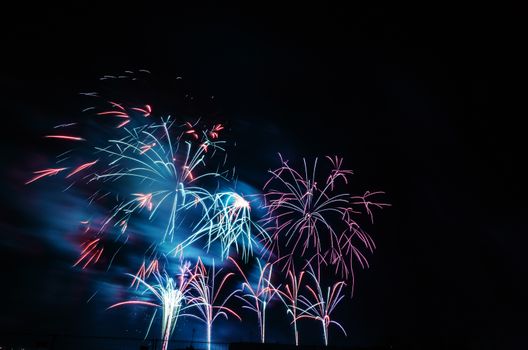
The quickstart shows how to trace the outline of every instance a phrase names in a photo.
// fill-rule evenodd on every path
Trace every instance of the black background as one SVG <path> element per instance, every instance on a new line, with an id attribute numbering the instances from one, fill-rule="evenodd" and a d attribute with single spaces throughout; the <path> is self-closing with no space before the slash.
<path id="1" fill-rule="evenodd" d="M 4 12 L 2 51 L 2 147 L 5 172 L 2 181 L 2 237 L 5 242 L 27 220 L 9 206 L 16 187 L 10 169 L 26 167 L 25 158 L 40 130 L 33 125 L 48 126 L 47 116 L 62 116 L 79 107 L 67 99 L 90 86 L 97 77 L 126 69 L 145 68 L 162 75 L 184 76 L 194 94 L 215 97 L 218 108 L 227 122 L 246 124 L 249 132 L 239 140 L 241 148 L 262 150 L 267 158 L 260 164 L 248 150 L 239 156 L 251 166 L 272 167 L 274 155 L 283 148 L 304 156 L 342 154 L 356 173 L 358 185 L 385 190 L 393 207 L 381 212 L 373 233 L 378 245 L 370 271 L 360 273 L 356 297 L 344 323 L 351 329 L 351 337 L 365 344 L 410 344 L 418 347 L 513 348 L 522 343 L 524 313 L 518 300 L 524 295 L 526 226 L 523 220 L 526 210 L 524 191 L 525 133 L 522 85 L 518 65 L 523 43 L 519 8 L 392 6 L 273 6 L 265 4 L 241 7 L 201 6 L 156 6 L 96 7 L 88 3 L 79 7 L 36 8 L 27 4 Z M 31 330 L 34 324 L 55 316 L 47 309 L 45 298 L 34 297 L 32 280 L 42 271 L 31 262 L 54 258 L 52 253 L 0 244 L 2 265 L 0 317 L 5 330 Z M 277 129 L 272 133 L 259 131 L 261 125 Z"/>

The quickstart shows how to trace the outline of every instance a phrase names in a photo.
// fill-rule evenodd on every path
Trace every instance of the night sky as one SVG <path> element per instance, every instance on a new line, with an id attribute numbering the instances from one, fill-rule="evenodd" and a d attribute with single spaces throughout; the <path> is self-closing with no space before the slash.
<path id="1" fill-rule="evenodd" d="M 525 277 L 526 207 L 523 186 L 527 174 L 519 169 L 526 159 L 525 128 L 521 127 L 524 110 L 516 111 L 524 97 L 518 88 L 518 21 L 515 9 L 501 10 L 486 8 L 381 7 L 355 6 L 349 8 L 304 6 L 204 7 L 199 6 L 96 8 L 88 3 L 78 7 L 18 9 L 7 15 L 17 20 L 2 23 L 3 60 L 2 69 L 2 154 L 0 231 L 1 289 L 0 333 L 13 332 L 126 336 L 142 326 L 119 324 L 117 317 L 128 313 L 102 314 L 107 304 L 85 303 L 93 291 L 71 268 L 71 256 L 66 256 L 44 236 L 39 217 L 44 200 L 24 184 L 32 170 L 42 134 L 80 109 L 78 91 L 97 90 L 100 76 L 130 69 L 147 69 L 153 72 L 148 93 L 168 111 L 178 107 L 184 93 L 197 95 L 199 110 L 218 115 L 236 133 L 237 151 L 234 156 L 243 174 L 257 185 L 262 180 L 253 174 L 277 167 L 277 151 L 291 158 L 342 154 L 348 167 L 354 169 L 355 190 L 382 189 L 392 206 L 377 213 L 375 224 L 368 227 L 378 246 L 367 270 L 358 270 L 354 299 L 345 301 L 339 314 L 350 336 L 346 339 L 336 332 L 331 335 L 336 344 L 372 346 L 391 344 L 423 348 L 429 344 L 442 348 L 512 348 L 522 343 L 524 330 L 519 298 L 526 295 L 520 285 Z M 292 340 L 281 330 L 270 330 L 270 340 L 282 343 Z M 249 340 L 247 334 L 226 334 L 223 340 Z M 178 75 L 184 78 L 181 86 L 173 82 Z"/>

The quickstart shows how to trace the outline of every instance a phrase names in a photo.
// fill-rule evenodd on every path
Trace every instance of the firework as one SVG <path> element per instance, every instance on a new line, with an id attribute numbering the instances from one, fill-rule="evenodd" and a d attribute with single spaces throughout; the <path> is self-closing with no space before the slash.
<path id="1" fill-rule="evenodd" d="M 182 248 L 193 243 L 207 236 L 206 250 L 208 251 L 214 242 L 219 241 L 220 243 L 221 258 L 224 259 L 228 257 L 232 246 L 234 246 L 237 253 L 241 250 L 241 256 L 246 261 L 252 255 L 253 247 L 256 243 L 269 240 L 269 237 L 265 230 L 252 219 L 250 202 L 237 193 L 233 192 L 220 192 L 212 196 L 212 203 L 204 214 L 202 218 L 195 227 L 192 235 L 181 244 Z"/>
<path id="2" fill-rule="evenodd" d="M 368 205 L 382 208 L 388 204 L 368 201 L 371 196 L 382 192 L 368 193 L 368 196 L 352 196 L 348 193 L 339 191 L 340 185 L 347 185 L 352 171 L 342 168 L 343 158 L 335 157 L 326 157 L 330 164 L 330 170 L 326 176 L 319 176 L 318 158 L 311 167 L 303 159 L 303 170 L 299 171 L 292 167 L 280 156 L 282 166 L 270 171 L 271 177 L 264 186 L 266 203 L 268 214 L 264 221 L 272 227 L 271 241 L 264 246 L 285 260 L 284 270 L 291 269 L 295 262 L 295 257 L 310 257 L 309 262 L 315 261 L 319 273 L 320 266 L 331 264 L 341 276 L 352 280 L 352 289 L 354 284 L 353 259 L 357 258 L 364 267 L 366 258 L 357 245 L 358 241 L 362 243 L 364 248 L 372 252 L 375 247 L 372 238 L 360 226 L 354 217 L 361 213 L 355 208 L 360 205 L 366 208 L 368 215 L 373 218 Z"/>
<path id="3" fill-rule="evenodd" d="M 180 267 L 180 273 L 176 280 L 166 274 L 162 275 L 158 273 L 154 274 L 157 284 L 149 284 L 144 280 L 137 276 L 128 274 L 145 287 L 145 292 L 151 293 L 158 301 L 158 303 L 148 301 L 136 300 L 131 300 L 117 303 L 110 306 L 109 309 L 125 305 L 145 305 L 162 309 L 162 322 L 161 326 L 162 350 L 167 350 L 170 337 L 174 331 L 178 318 L 185 315 L 181 312 L 190 307 L 186 304 L 186 300 L 190 285 L 194 278 L 189 272 L 189 264 L 187 263 Z M 154 319 L 156 314 L 152 315 Z"/>
<path id="4" fill-rule="evenodd" d="M 96 116 L 107 118 L 116 118 L 120 121 L 117 126 L 103 129 L 109 136 L 101 141 L 99 137 L 89 137 L 71 136 L 72 133 L 45 135 L 46 139 L 54 139 L 60 142 L 84 141 L 81 146 L 64 152 L 57 157 L 60 163 L 69 162 L 68 166 L 54 167 L 36 171 L 26 184 L 64 173 L 64 179 L 72 181 L 67 190 L 74 184 L 94 192 L 87 199 L 89 205 L 97 201 L 107 212 L 95 235 L 97 243 L 87 242 L 81 245 L 81 257 L 73 266 L 82 264 L 83 268 L 98 261 L 102 254 L 103 234 L 116 228 L 119 235 L 125 234 L 132 220 L 139 220 L 138 225 L 143 225 L 145 219 L 154 226 L 163 227 L 151 246 L 156 247 L 166 242 L 180 248 L 186 246 L 179 243 L 188 237 L 174 236 L 179 227 L 192 230 L 192 223 L 198 218 L 209 217 L 218 207 L 218 199 L 205 188 L 218 186 L 218 180 L 225 179 L 217 163 L 214 171 L 209 171 L 211 161 L 215 154 L 224 150 L 220 134 L 225 127 L 221 124 L 215 124 L 211 127 L 187 123 L 177 123 L 169 117 L 153 122 L 152 106 L 128 107 L 121 103 L 107 101 L 111 108 L 98 112 Z M 209 233 L 223 235 L 209 240 L 219 239 L 229 247 L 232 243 L 226 233 L 240 234 L 233 225 L 226 229 L 220 227 L 223 223 L 216 223 L 216 231 L 210 228 Z M 74 128 L 80 123 L 65 123 L 58 126 L 62 129 Z M 205 229 L 196 233 L 188 242 L 193 242 L 204 233 Z M 89 161 L 77 162 L 86 157 L 92 157 Z M 187 133 L 192 126 L 192 135 Z"/>
<path id="5" fill-rule="evenodd" d="M 284 304 L 287 310 L 287 314 L 291 315 L 294 331 L 295 345 L 298 346 L 299 342 L 297 323 L 299 304 L 300 291 L 305 271 L 301 271 L 297 276 L 294 270 L 288 270 L 287 273 L 288 282 L 283 285 L 281 289 L 277 289 L 278 295 L 281 300 Z"/>
<path id="6" fill-rule="evenodd" d="M 132 293 L 140 294 L 139 298 L 114 303 L 109 309 L 125 305 L 142 305 L 155 308 L 147 330 L 148 334 L 157 314 L 161 314 L 162 350 L 166 350 L 179 318 L 185 316 L 196 318 L 205 324 L 208 346 L 210 350 L 214 322 L 220 317 L 242 319 L 237 312 L 225 305 L 234 297 L 243 302 L 242 308 L 256 312 L 261 343 L 266 341 L 266 318 L 271 301 L 277 297 L 282 301 L 291 320 L 296 345 L 299 345 L 298 321 L 305 318 L 320 321 L 323 328 L 324 344 L 328 345 L 329 329 L 332 324 L 345 331 L 331 316 L 343 297 L 343 291 L 348 284 L 354 291 L 354 267 L 358 264 L 364 268 L 368 267 L 367 253 L 377 248 L 372 238 L 359 224 L 359 215 L 367 216 L 373 223 L 374 211 L 388 205 L 375 199 L 382 191 L 366 192 L 362 195 L 351 195 L 347 189 L 353 171 L 344 168 L 342 157 L 325 157 L 323 166 L 317 158 L 311 163 L 303 159 L 303 168 L 296 169 L 280 156 L 281 166 L 269 172 L 271 177 L 264 185 L 263 204 L 243 191 L 234 179 L 234 172 L 225 171 L 227 141 L 222 139 L 226 126 L 217 122 L 207 125 L 199 120 L 191 122 L 170 117 L 157 118 L 151 104 L 128 105 L 123 103 L 103 100 L 104 108 L 92 106 L 82 110 L 94 116 L 95 120 L 63 123 L 43 137 L 49 142 L 67 145 L 70 149 L 56 157 L 57 165 L 34 171 L 25 184 L 60 178 L 68 182 L 64 192 L 76 185 L 71 196 L 84 196 L 93 213 L 82 212 L 83 237 L 74 266 L 83 271 L 101 261 L 108 262 L 108 271 L 120 249 L 129 244 L 143 251 L 141 267 L 134 266 L 130 288 Z M 233 290 L 227 290 L 237 273 L 224 273 L 213 264 L 207 269 L 200 258 L 212 251 L 216 252 L 215 259 L 232 261 L 241 276 L 241 284 Z M 180 258 L 179 264 L 192 252 L 197 259 L 193 268 L 188 262 L 180 266 L 180 272 L 173 278 L 163 271 L 160 261 Z M 256 279 L 248 278 L 235 257 L 245 262 L 255 256 L 258 270 Z M 340 280 L 326 288 L 322 288 L 321 271 L 327 265 Z M 274 286 L 271 281 L 274 265 L 279 265 L 279 282 L 285 283 Z M 94 92 L 82 93 L 92 100 L 101 98 Z M 117 259 L 116 264 L 129 262 L 133 259 Z M 102 80 L 125 77 L 106 75 Z M 95 126 L 97 133 L 90 133 L 90 126 Z"/>
<path id="7" fill-rule="evenodd" d="M 144 210 L 148 211 L 148 219 L 152 221 L 163 206 L 168 212 L 162 241 L 174 239 L 174 234 L 178 224 L 178 213 L 200 205 L 204 211 L 208 211 L 207 203 L 211 194 L 205 189 L 196 184 L 199 180 L 205 177 L 220 177 L 220 173 L 212 172 L 206 172 L 197 174 L 198 168 L 205 166 L 206 151 L 203 147 L 197 146 L 190 142 L 173 141 L 170 132 L 173 122 L 168 119 L 159 124 L 153 124 L 129 131 L 126 137 L 116 140 L 109 140 L 109 146 L 103 148 L 95 147 L 98 151 L 108 156 L 108 167 L 101 173 L 95 173 L 91 181 L 117 181 L 127 178 L 137 180 L 143 189 L 149 188 L 150 192 L 140 193 L 131 193 L 131 198 L 120 203 L 106 221 L 105 225 L 111 224 L 124 226 L 134 214 Z M 223 141 L 211 141 L 204 139 L 201 144 L 205 144 L 211 147 L 222 149 L 220 145 Z"/>
<path id="8" fill-rule="evenodd" d="M 315 320 L 321 322 L 323 330 L 323 335 L 325 346 L 328 346 L 329 330 L 329 326 L 332 324 L 336 325 L 346 336 L 346 332 L 342 326 L 331 318 L 331 315 L 337 306 L 345 296 L 341 293 L 346 283 L 341 281 L 335 283 L 332 287 L 328 287 L 325 295 L 319 279 L 311 267 L 310 264 L 307 273 L 311 276 L 312 281 L 315 285 L 315 289 L 308 285 L 307 284 L 306 288 L 310 297 L 300 295 L 298 299 L 300 305 L 298 315 L 296 316 L 296 320 L 306 318 Z"/>
<path id="9" fill-rule="evenodd" d="M 223 276 L 218 284 L 216 283 L 218 275 L 221 273 L 221 269 L 216 272 L 214 262 L 213 263 L 211 272 L 208 271 L 200 259 L 198 259 L 195 269 L 192 273 L 193 277 L 190 283 L 191 290 L 189 295 L 188 304 L 198 310 L 198 314 L 193 314 L 196 318 L 206 324 L 208 350 L 211 346 L 212 326 L 215 320 L 220 316 L 227 318 L 229 314 L 241 320 L 241 317 L 232 309 L 225 306 L 229 299 L 235 295 L 237 291 L 232 292 L 221 299 L 220 294 L 227 281 L 235 274 L 233 273 L 228 273 Z"/>
<path id="10" fill-rule="evenodd" d="M 240 273 L 244 281 L 242 284 L 240 289 L 241 295 L 237 295 L 235 296 L 245 303 L 242 308 L 248 309 L 256 313 L 259 326 L 261 343 L 265 343 L 266 327 L 266 312 L 271 300 L 275 297 L 277 290 L 271 283 L 271 277 L 273 265 L 269 263 L 262 265 L 260 261 L 257 259 L 259 274 L 258 280 L 256 284 L 251 284 L 241 268 L 233 258 L 229 257 Z"/>

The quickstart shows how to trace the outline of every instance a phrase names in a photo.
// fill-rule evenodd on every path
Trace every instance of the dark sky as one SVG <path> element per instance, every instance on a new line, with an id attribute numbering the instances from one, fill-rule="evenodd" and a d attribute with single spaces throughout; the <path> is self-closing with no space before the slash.
<path id="1" fill-rule="evenodd" d="M 74 327 L 76 317 L 63 310 L 83 310 L 72 297 L 56 314 L 72 318 L 58 319 L 49 304 L 50 294 L 60 298 L 62 287 L 50 287 L 43 276 L 55 257 L 52 248 L 36 243 L 20 244 L 31 224 L 11 203 L 20 186 L 12 174 L 24 168 L 41 129 L 54 124 L 50 121 L 79 109 L 71 97 L 93 85 L 98 76 L 126 69 L 146 68 L 161 76 L 184 76 L 192 92 L 204 96 L 214 95 L 218 109 L 227 121 L 247 128 L 237 142 L 264 155 L 263 163 L 251 163 L 251 153 L 239 155 L 248 166 L 272 167 L 275 154 L 283 149 L 307 157 L 337 153 L 343 155 L 355 172 L 359 186 L 385 190 L 392 207 L 379 214 L 373 234 L 378 246 L 369 270 L 359 272 L 357 293 L 347 309 L 346 323 L 354 341 L 360 344 L 433 344 L 451 349 L 458 344 L 468 348 L 508 348 L 520 343 L 524 330 L 518 298 L 526 295 L 520 286 L 525 276 L 526 208 L 523 184 L 526 178 L 521 166 L 525 161 L 525 130 L 519 120 L 526 113 L 515 109 L 524 98 L 518 89 L 518 19 L 515 9 L 385 6 L 320 7 L 302 6 L 202 7 L 198 6 L 97 8 L 88 3 L 79 7 L 17 9 L 6 15 L 16 20 L 3 23 L 2 106 L 2 143 L 4 166 L 2 177 L 2 226 L 0 249 L 2 278 L 0 323 L 5 330 L 109 334 L 108 330 Z M 262 125 L 275 128 L 277 137 L 260 131 Z M 151 93 L 171 94 L 162 84 Z M 72 276 L 64 273 L 64 285 L 75 283 Z M 17 244 L 9 244 L 17 234 Z M 35 289 L 46 291 L 39 296 Z"/>

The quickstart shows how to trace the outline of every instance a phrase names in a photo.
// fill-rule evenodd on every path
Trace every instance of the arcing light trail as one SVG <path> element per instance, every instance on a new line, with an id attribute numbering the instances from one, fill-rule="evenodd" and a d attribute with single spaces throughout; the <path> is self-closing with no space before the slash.
<path id="1" fill-rule="evenodd" d="M 136 290 L 140 285 L 140 281 L 144 280 L 149 277 L 150 277 L 151 274 L 158 274 L 159 276 L 159 262 L 156 258 L 150 262 L 148 266 L 145 265 L 145 261 L 144 260 L 142 264 L 135 276 L 130 286 L 131 287 L 132 287 L 136 284 Z"/>
<path id="2" fill-rule="evenodd" d="M 351 195 L 348 189 L 353 171 L 344 168 L 344 160 L 338 156 L 324 158 L 324 165 L 317 157 L 312 163 L 304 159 L 299 169 L 280 156 L 280 167 L 269 171 L 270 177 L 263 185 L 262 193 L 237 189 L 237 184 L 244 179 L 236 179 L 226 165 L 228 142 L 225 135 L 229 129 L 224 123 L 185 120 L 179 117 L 159 117 L 151 103 L 129 104 L 115 99 L 105 100 L 96 92 L 82 94 L 101 103 L 83 109 L 83 121 L 60 123 L 43 141 L 66 146 L 68 150 L 57 157 L 58 165 L 35 171 L 24 184 L 62 179 L 78 190 L 73 196 L 88 196 L 84 199 L 93 214 L 72 221 L 81 224 L 81 241 L 77 257 L 72 265 L 80 270 L 92 269 L 95 265 L 106 263 L 109 269 L 119 253 L 128 256 L 120 264 L 132 265 L 131 294 L 143 290 L 141 297 L 115 303 L 110 308 L 126 305 L 145 305 L 161 310 L 161 336 L 166 350 L 179 317 L 186 316 L 203 321 L 209 349 L 212 339 L 213 324 L 218 317 L 241 319 L 239 309 L 246 309 L 256 313 L 261 343 L 266 341 L 266 315 L 278 307 L 269 304 L 275 299 L 281 300 L 291 320 L 296 346 L 300 341 L 301 335 L 297 326 L 299 320 L 307 318 L 321 321 L 324 343 L 328 344 L 328 331 L 331 323 L 345 329 L 330 317 L 342 299 L 345 286 L 354 287 L 354 265 L 369 267 L 365 252 L 374 252 L 374 240 L 360 225 L 360 214 L 366 215 L 372 222 L 375 209 L 382 209 L 388 205 L 377 200 L 382 191 L 366 192 L 362 195 Z M 325 292 L 321 269 L 328 266 L 332 269 L 333 283 Z M 257 278 L 247 271 L 256 260 Z M 215 261 L 224 267 L 207 266 L 204 261 Z M 182 262 L 190 259 L 197 262 L 193 267 Z M 130 241 L 141 248 L 129 251 Z M 156 317 L 155 312 L 148 327 L 147 335 Z M 106 75 L 101 80 L 113 80 L 114 76 Z M 169 272 L 176 266 L 179 270 L 176 274 Z"/>

